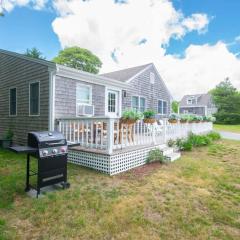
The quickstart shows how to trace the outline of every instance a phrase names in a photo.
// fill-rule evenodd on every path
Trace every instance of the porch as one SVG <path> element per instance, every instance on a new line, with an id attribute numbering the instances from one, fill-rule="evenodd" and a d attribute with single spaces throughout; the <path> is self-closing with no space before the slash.
<path id="1" fill-rule="evenodd" d="M 173 148 L 169 148 L 167 145 L 168 140 L 187 137 L 190 131 L 196 134 L 206 133 L 212 130 L 212 122 L 188 123 L 182 123 L 170 124 L 167 119 L 160 120 L 160 124 L 145 124 L 142 120 L 130 125 L 124 124 L 121 122 L 119 118 L 103 117 L 80 117 L 78 118 L 63 118 L 57 120 L 57 129 L 64 134 L 68 142 L 77 145 L 69 150 L 69 161 L 73 163 L 96 169 L 111 175 L 119 173 L 141 165 L 145 164 L 149 151 L 155 148 L 159 148 L 163 153 L 165 157 L 172 161 L 180 157 L 180 154 L 175 152 Z"/>
<path id="2" fill-rule="evenodd" d="M 199 134 L 208 132 L 212 130 L 212 122 L 186 123 L 179 123 L 170 124 L 167 119 L 160 120 L 160 123 L 151 124 L 145 123 L 141 120 L 133 124 L 123 124 L 119 118 L 103 117 L 79 117 L 77 118 L 62 118 L 57 120 L 57 129 L 63 133 L 69 143 L 79 144 L 81 149 L 108 154 L 112 154 L 115 152 L 125 150 L 132 147 L 157 145 L 166 144 L 169 139 L 175 140 L 178 138 L 184 138 L 191 132 Z"/>

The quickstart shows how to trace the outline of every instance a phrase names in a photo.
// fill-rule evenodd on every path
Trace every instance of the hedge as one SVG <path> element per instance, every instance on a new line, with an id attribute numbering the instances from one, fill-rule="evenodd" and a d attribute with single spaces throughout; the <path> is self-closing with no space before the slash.
<path id="1" fill-rule="evenodd" d="M 231 113 L 219 112 L 214 115 L 216 118 L 216 123 L 221 124 L 240 124 L 240 113 Z"/>

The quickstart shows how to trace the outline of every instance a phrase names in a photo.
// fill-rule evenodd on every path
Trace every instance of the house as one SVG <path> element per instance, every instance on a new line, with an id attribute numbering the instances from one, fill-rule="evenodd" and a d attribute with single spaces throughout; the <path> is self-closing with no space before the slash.
<path id="1" fill-rule="evenodd" d="M 205 94 L 187 95 L 185 95 L 181 100 L 179 106 L 179 113 L 182 114 L 194 114 L 202 116 L 206 116 L 211 115 L 217 112 L 217 109 L 213 102 L 211 95 L 208 93 Z"/>
<path id="2" fill-rule="evenodd" d="M 9 128 L 14 132 L 14 144 L 25 144 L 27 140 L 27 133 L 31 131 L 57 130 L 63 133 L 68 142 L 77 144 L 77 146 L 69 148 L 68 155 L 68 161 L 77 164 L 95 169 L 111 175 L 119 173 L 144 164 L 150 151 L 156 148 L 160 149 L 166 158 L 172 161 L 179 158 L 180 154 L 172 148 L 167 147 L 166 142 L 170 139 L 176 139 L 180 137 L 187 137 L 189 132 L 200 133 L 212 131 L 212 123 L 206 122 L 195 124 L 187 124 L 179 126 L 180 123 L 170 125 L 166 119 L 170 112 L 172 98 L 163 80 L 152 63 L 109 73 L 97 75 L 81 71 L 47 61 L 32 58 L 16 53 L 0 50 L 0 139 Z M 129 124 L 123 123 L 120 119 L 123 111 L 130 108 L 143 112 L 148 109 L 154 109 L 158 118 L 162 118 L 161 125 L 148 124 L 142 120 Z"/>
<path id="3" fill-rule="evenodd" d="M 0 138 L 8 128 L 12 129 L 14 133 L 14 142 L 18 144 L 25 144 L 28 131 L 53 130 L 56 128 L 56 120 L 63 118 L 94 117 L 101 116 L 114 117 L 119 118 L 125 109 L 132 108 L 142 112 L 148 109 L 155 109 L 158 118 L 167 117 L 170 112 L 171 100 L 171 95 L 161 77 L 153 64 L 149 64 L 100 75 L 96 75 L 53 63 L 45 60 L 35 59 L 16 53 L 3 50 L 0 50 Z"/>

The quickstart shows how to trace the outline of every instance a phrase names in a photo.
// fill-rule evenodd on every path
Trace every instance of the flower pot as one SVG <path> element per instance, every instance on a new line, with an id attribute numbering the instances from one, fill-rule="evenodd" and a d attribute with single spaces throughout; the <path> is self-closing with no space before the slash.
<path id="1" fill-rule="evenodd" d="M 180 123 L 187 123 L 187 120 L 180 120 Z"/>
<path id="2" fill-rule="evenodd" d="M 2 140 L 0 140 L 0 146 L 5 149 L 9 148 L 9 146 L 10 148 L 12 144 L 12 140 L 4 139 Z"/>
<path id="3" fill-rule="evenodd" d="M 120 120 L 122 124 L 131 125 L 136 123 L 136 120 L 132 119 L 122 119 Z"/>
<path id="4" fill-rule="evenodd" d="M 177 122 L 177 120 L 173 119 L 169 119 L 168 122 L 174 124 L 178 123 Z"/>
<path id="5" fill-rule="evenodd" d="M 152 124 L 156 122 L 156 119 L 152 118 L 147 118 L 143 119 L 143 122 L 147 124 Z"/>

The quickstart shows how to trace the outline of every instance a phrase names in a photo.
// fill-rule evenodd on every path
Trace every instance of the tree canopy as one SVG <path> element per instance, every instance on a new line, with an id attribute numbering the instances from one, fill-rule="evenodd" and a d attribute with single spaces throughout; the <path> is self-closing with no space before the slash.
<path id="1" fill-rule="evenodd" d="M 173 100 L 171 107 L 172 107 L 172 111 L 175 113 L 178 113 L 179 103 L 180 102 L 174 101 Z"/>
<path id="2" fill-rule="evenodd" d="M 25 55 L 33 58 L 40 59 L 45 59 L 45 58 L 39 50 L 35 47 L 34 47 L 30 49 L 28 49 L 26 50 Z"/>
<path id="3" fill-rule="evenodd" d="M 233 86 L 229 80 L 230 79 L 226 79 L 220 83 L 212 90 L 209 92 L 212 94 L 214 103 L 218 109 L 218 113 L 216 115 L 217 121 L 224 123 L 238 123 L 239 120 L 236 119 L 240 119 L 240 92 Z M 230 115 L 232 119 L 230 121 Z"/>
<path id="4" fill-rule="evenodd" d="M 77 69 L 88 72 L 97 74 L 101 68 L 102 64 L 101 60 L 90 51 L 89 50 L 77 47 L 70 47 L 64 49 L 59 52 L 58 56 L 53 59 L 54 62 L 60 64 Z"/>

